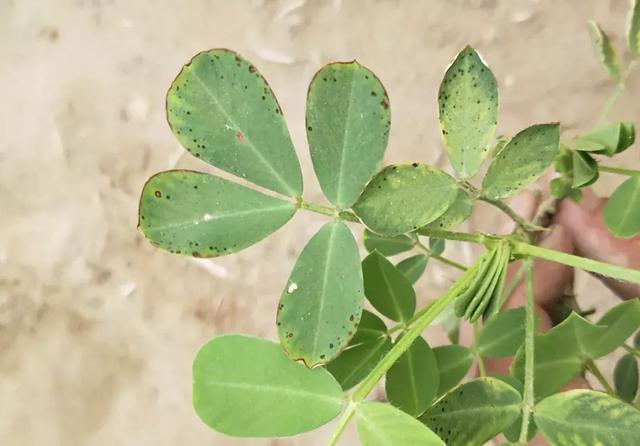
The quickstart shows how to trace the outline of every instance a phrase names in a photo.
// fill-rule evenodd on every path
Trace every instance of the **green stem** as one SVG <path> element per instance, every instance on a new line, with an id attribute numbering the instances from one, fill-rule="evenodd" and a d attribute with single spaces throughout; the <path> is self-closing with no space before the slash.
<path id="1" fill-rule="evenodd" d="M 598 165 L 598 170 L 602 172 L 607 172 L 612 173 L 629 176 L 640 176 L 640 170 L 632 169 L 621 168 L 599 164 Z"/>
<path id="2" fill-rule="evenodd" d="M 527 283 L 526 302 L 526 315 L 525 338 L 524 344 L 525 350 L 525 365 L 524 386 L 522 406 L 522 422 L 519 440 L 520 444 L 526 445 L 528 441 L 529 420 L 535 404 L 534 387 L 534 366 L 535 344 L 535 307 L 533 273 L 533 261 L 529 258 L 525 258 L 524 263 L 526 270 Z"/>
<path id="3" fill-rule="evenodd" d="M 434 255 L 428 247 L 427 247 L 418 240 L 416 240 L 416 248 L 421 251 L 426 255 L 442 263 L 453 267 L 458 269 L 465 272 L 467 268 L 463 265 L 459 263 L 439 255 Z"/>
<path id="4" fill-rule="evenodd" d="M 616 394 L 614 390 L 610 385 L 598 367 L 592 359 L 588 359 L 585 363 L 587 369 L 590 373 L 594 375 L 605 391 L 607 393 L 614 396 Z"/>
<path id="5" fill-rule="evenodd" d="M 425 228 L 420 228 L 416 231 L 419 235 L 450 240 L 463 241 L 481 244 L 485 244 L 492 237 L 479 233 L 466 233 L 449 231 L 445 230 Z"/>
<path id="6" fill-rule="evenodd" d="M 628 352 L 629 353 L 637 357 L 638 358 L 640 358 L 640 350 L 637 349 L 626 344 L 622 344 L 622 348 Z"/>
<path id="7" fill-rule="evenodd" d="M 629 65 L 627 69 L 621 76 L 619 80 L 616 84 L 614 89 L 608 99 L 603 109 L 598 121 L 599 126 L 606 123 L 625 86 L 626 81 L 637 65 L 639 60 L 633 60 Z"/>
<path id="8" fill-rule="evenodd" d="M 574 255 L 537 246 L 522 242 L 513 242 L 513 253 L 525 256 L 531 256 L 552 261 L 598 274 L 620 280 L 636 283 L 640 283 L 640 271 L 622 267 Z"/>
<path id="9" fill-rule="evenodd" d="M 304 200 L 299 200 L 297 203 L 298 208 L 304 209 L 310 211 L 325 215 L 332 217 L 338 217 L 338 210 L 334 208 L 322 205 L 316 203 L 303 201 Z"/>
<path id="10" fill-rule="evenodd" d="M 355 408 L 356 410 L 357 405 L 353 404 L 349 404 L 335 431 L 333 433 L 327 445 L 328 446 L 335 446 L 346 428 L 349 422 L 355 413 Z"/>
<path id="11" fill-rule="evenodd" d="M 483 358 L 479 350 L 477 349 L 476 344 L 478 338 L 479 332 L 479 321 L 478 321 L 472 325 L 473 328 L 474 342 L 471 348 L 472 352 L 474 356 L 478 366 L 478 370 L 481 377 L 486 377 L 486 370 Z"/>
<path id="12" fill-rule="evenodd" d="M 480 200 L 488 203 L 499 209 L 513 220 L 520 228 L 526 232 L 546 231 L 547 229 L 529 222 L 525 219 L 520 216 L 509 206 L 505 202 L 501 200 L 497 200 L 489 198 L 481 195 L 477 198 Z"/>

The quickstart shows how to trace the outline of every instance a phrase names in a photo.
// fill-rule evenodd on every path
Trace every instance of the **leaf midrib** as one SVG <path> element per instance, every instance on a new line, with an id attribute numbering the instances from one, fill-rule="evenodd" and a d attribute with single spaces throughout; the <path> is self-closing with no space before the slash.
<path id="1" fill-rule="evenodd" d="M 347 141 L 349 134 L 350 125 L 349 124 L 352 105 L 353 101 L 354 79 L 354 71 L 351 72 L 349 95 L 346 115 L 345 120 L 345 126 L 343 132 L 343 136 L 340 162 L 338 172 L 338 182 L 336 188 L 337 193 L 336 200 L 339 207 L 343 208 L 343 203 L 342 203 L 344 191 L 342 187 L 343 179 L 345 174 L 344 169 L 346 154 Z"/>
<path id="2" fill-rule="evenodd" d="M 336 397 L 329 396 L 324 393 L 316 393 L 301 389 L 293 389 L 289 387 L 284 387 L 272 385 L 254 384 L 244 382 L 213 380 L 206 381 L 207 386 L 216 386 L 228 388 L 242 389 L 251 392 L 257 392 L 276 393 L 280 395 L 284 393 L 313 399 L 322 400 L 333 403 L 341 404 L 341 399 Z"/>

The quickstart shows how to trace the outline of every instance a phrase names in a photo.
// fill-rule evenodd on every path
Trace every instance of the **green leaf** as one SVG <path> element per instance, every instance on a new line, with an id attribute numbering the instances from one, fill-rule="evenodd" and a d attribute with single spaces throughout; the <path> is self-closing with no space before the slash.
<path id="1" fill-rule="evenodd" d="M 611 157 L 625 150 L 635 142 L 635 128 L 632 122 L 617 122 L 615 123 L 597 127 L 575 138 L 573 143 L 576 150 L 601 154 Z"/>
<path id="2" fill-rule="evenodd" d="M 631 237 L 640 232 L 640 176 L 632 176 L 625 181 L 618 187 L 607 201 L 603 213 L 605 223 L 611 232 L 618 237 L 627 238 Z"/>
<path id="3" fill-rule="evenodd" d="M 412 286 L 408 279 L 390 262 L 375 250 L 362 261 L 362 272 L 364 280 L 364 291 L 367 298 L 374 308 L 387 317 L 395 321 L 406 322 L 412 317 L 416 306 L 416 297 Z"/>
<path id="4" fill-rule="evenodd" d="M 453 167 L 461 178 L 470 178 L 477 173 L 484 159 L 487 155 L 495 133 L 498 109 L 498 96 L 497 83 L 493 74 L 473 48 L 467 46 L 458 55 L 446 72 L 439 89 L 438 99 L 439 109 L 439 119 L 443 143 Z"/>
<path id="5" fill-rule="evenodd" d="M 503 311 L 489 321 L 484 327 L 479 335 L 476 346 L 481 355 L 487 357 L 507 357 L 515 355 L 518 349 L 524 341 L 525 333 L 525 311 L 524 307 L 520 307 Z"/>
<path id="6" fill-rule="evenodd" d="M 572 187 L 571 185 L 571 181 L 565 177 L 559 177 L 551 180 L 549 187 L 549 191 L 551 196 L 555 198 L 560 199 L 566 197 L 570 192 Z"/>
<path id="7" fill-rule="evenodd" d="M 600 392 L 580 389 L 556 394 L 549 397 L 537 404 L 534 415 L 536 423 L 546 439 L 555 446 L 598 445 L 615 446 L 635 445 L 640 437 L 640 411 L 617 399 Z"/>
<path id="8" fill-rule="evenodd" d="M 572 187 L 577 188 L 587 186 L 593 184 L 597 179 L 599 175 L 597 162 L 588 153 L 580 151 L 573 151 L 573 176 Z"/>
<path id="9" fill-rule="evenodd" d="M 310 370 L 289 360 L 278 344 L 263 339 L 241 335 L 226 335 L 212 339 L 200 349 L 193 363 L 193 404 L 197 414 L 205 423 L 217 431 L 229 435 L 240 437 L 279 437 L 293 435 L 312 430 L 326 423 L 338 415 L 342 408 L 342 389 L 332 376 L 322 368 Z"/>
<path id="10" fill-rule="evenodd" d="M 447 210 L 444 214 L 426 226 L 427 228 L 438 229 L 450 229 L 464 221 L 471 215 L 472 209 L 472 202 L 467 193 L 462 190 L 459 190 L 455 201 Z"/>
<path id="11" fill-rule="evenodd" d="M 406 233 L 417 229 L 433 221 L 442 215 L 456 200 L 458 189 L 456 182 L 452 177 L 437 169 L 426 165 L 415 164 L 393 165 L 389 166 L 384 169 L 372 179 L 355 205 L 353 209 L 367 227 L 376 233 L 387 236 L 393 236 Z"/>
<path id="12" fill-rule="evenodd" d="M 633 58 L 640 56 L 640 1 L 636 0 L 632 0 L 631 8 L 628 15 L 627 32 L 628 43 L 630 52 Z"/>
<path id="13" fill-rule="evenodd" d="M 385 384 L 386 395 L 391 404 L 409 414 L 417 417 L 425 411 L 436 395 L 439 387 L 439 374 L 437 361 L 434 353 L 426 341 L 421 337 L 417 337 L 406 351 L 400 357 L 387 372 Z"/>
<path id="14" fill-rule="evenodd" d="M 372 313 L 364 310 L 356 333 L 347 347 L 337 358 L 327 364 L 327 369 L 341 385 L 345 391 L 361 382 L 391 348 L 391 340 L 387 333 L 387 328 L 382 320 Z"/>
<path id="15" fill-rule="evenodd" d="M 283 347 L 292 359 L 301 360 L 310 367 L 329 362 L 346 346 L 353 335 L 361 316 L 363 301 L 363 282 L 357 246 L 349 228 L 343 222 L 331 222 L 324 225 L 308 243 L 300 255 L 289 278 L 281 297 L 277 318 L 278 332 Z"/>
<path id="16" fill-rule="evenodd" d="M 483 180 L 482 187 L 484 195 L 492 199 L 501 199 L 514 195 L 524 188 L 537 180 L 554 161 L 558 149 L 559 139 L 559 127 L 557 123 L 551 124 L 541 124 L 532 126 L 518 133 L 497 156 L 492 162 Z"/>
<path id="17" fill-rule="evenodd" d="M 268 236 L 286 223 L 295 214 L 295 205 L 263 194 L 259 192 L 221 178 L 198 172 L 183 170 L 161 172 L 151 177 L 144 186 L 140 200 L 139 215 L 139 227 L 152 244 L 170 252 L 198 257 L 212 257 L 230 254 L 250 246 Z"/>
<path id="18" fill-rule="evenodd" d="M 339 208 L 344 209 L 351 207 L 375 172 L 382 160 L 389 136 L 390 118 L 389 98 L 382 84 L 370 70 L 354 61 L 349 63 L 333 63 L 325 66 L 314 76 L 308 92 L 306 118 L 307 136 L 314 168 L 322 189 L 329 200 Z"/>
<path id="19" fill-rule="evenodd" d="M 445 244 L 446 240 L 440 238 L 430 237 L 429 240 L 429 250 L 433 256 L 439 256 L 443 254 L 445 249 Z"/>
<path id="20" fill-rule="evenodd" d="M 446 446 L 444 442 L 434 433 L 414 418 L 388 404 L 373 402 L 366 402 L 359 405 L 356 411 L 357 427 L 362 446 L 411 446 L 415 445 L 426 446 Z"/>
<path id="21" fill-rule="evenodd" d="M 638 331 L 634 337 L 633 342 L 633 344 L 636 349 L 640 349 L 640 331 Z"/>
<path id="22" fill-rule="evenodd" d="M 638 391 L 639 376 L 637 359 L 631 354 L 626 354 L 619 359 L 614 369 L 614 383 L 616 392 L 621 399 L 630 402 L 634 400 Z"/>
<path id="23" fill-rule="evenodd" d="M 392 256 L 412 249 L 415 245 L 415 240 L 411 237 L 404 234 L 393 237 L 384 237 L 376 234 L 365 228 L 363 239 L 364 245 L 368 252 L 372 252 L 376 250 L 385 256 Z"/>
<path id="24" fill-rule="evenodd" d="M 520 412 L 521 397 L 517 390 L 505 383 L 493 378 L 479 378 L 454 388 L 426 411 L 419 419 L 435 432 L 440 435 L 448 446 L 463 446 L 480 445 L 491 439 L 508 427 L 518 416 Z"/>
<path id="25" fill-rule="evenodd" d="M 617 55 L 608 36 L 600 27 L 597 22 L 592 20 L 588 22 L 588 28 L 591 38 L 594 51 L 600 63 L 610 78 L 614 81 L 618 81 L 620 78 L 620 67 Z"/>
<path id="26" fill-rule="evenodd" d="M 440 346 L 433 348 L 433 352 L 436 358 L 439 374 L 439 384 L 438 395 L 445 393 L 459 383 L 466 375 L 471 367 L 473 360 L 473 356 L 470 350 L 466 347 L 459 345 L 452 344 Z"/>
<path id="27" fill-rule="evenodd" d="M 183 146 L 190 152 L 210 164 L 254 183 L 289 196 L 302 196 L 302 177 L 300 167 L 280 106 L 266 81 L 253 65 L 232 51 L 224 49 L 215 49 L 197 54 L 178 74 L 167 94 L 167 117 L 172 131 Z"/>
<path id="28" fill-rule="evenodd" d="M 640 326 L 640 299 L 632 299 L 621 303 L 613 307 L 598 320 L 597 325 L 607 327 L 606 331 L 594 341 L 591 351 L 591 357 L 595 359 L 606 355 L 612 352 L 623 344 Z"/>
<path id="29" fill-rule="evenodd" d="M 413 256 L 403 260 L 396 265 L 396 268 L 408 279 L 411 284 L 415 284 L 425 271 L 428 261 L 428 257 L 421 254 Z"/>

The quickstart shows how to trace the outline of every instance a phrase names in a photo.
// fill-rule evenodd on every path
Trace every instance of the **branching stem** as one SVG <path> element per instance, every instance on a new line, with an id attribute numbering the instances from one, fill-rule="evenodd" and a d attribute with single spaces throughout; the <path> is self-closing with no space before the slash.
<path id="1" fill-rule="evenodd" d="M 638 60 L 633 60 L 629 65 L 626 70 L 621 76 L 610 96 L 607 101 L 598 120 L 598 124 L 601 125 L 607 122 L 613 109 L 625 87 L 626 81 L 638 64 Z"/>
<path id="2" fill-rule="evenodd" d="M 432 253 L 430 249 L 423 244 L 418 240 L 416 242 L 416 248 L 422 252 L 429 257 L 433 258 L 442 263 L 453 267 L 462 271 L 466 271 L 467 268 L 463 265 L 459 263 L 447 258 L 440 255 L 436 255 Z"/>
<path id="3" fill-rule="evenodd" d="M 585 364 L 587 369 L 598 381 L 606 392 L 610 395 L 614 396 L 616 395 L 615 391 L 608 382 L 604 376 L 599 368 L 593 360 L 588 359 Z"/>

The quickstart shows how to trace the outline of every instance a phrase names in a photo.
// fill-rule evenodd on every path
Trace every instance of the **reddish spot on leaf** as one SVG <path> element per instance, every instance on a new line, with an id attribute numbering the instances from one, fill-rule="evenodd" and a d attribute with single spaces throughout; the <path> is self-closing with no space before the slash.
<path id="1" fill-rule="evenodd" d="M 242 132 L 238 131 L 236 133 L 236 137 L 239 143 L 242 144 L 244 143 L 244 136 Z"/>

